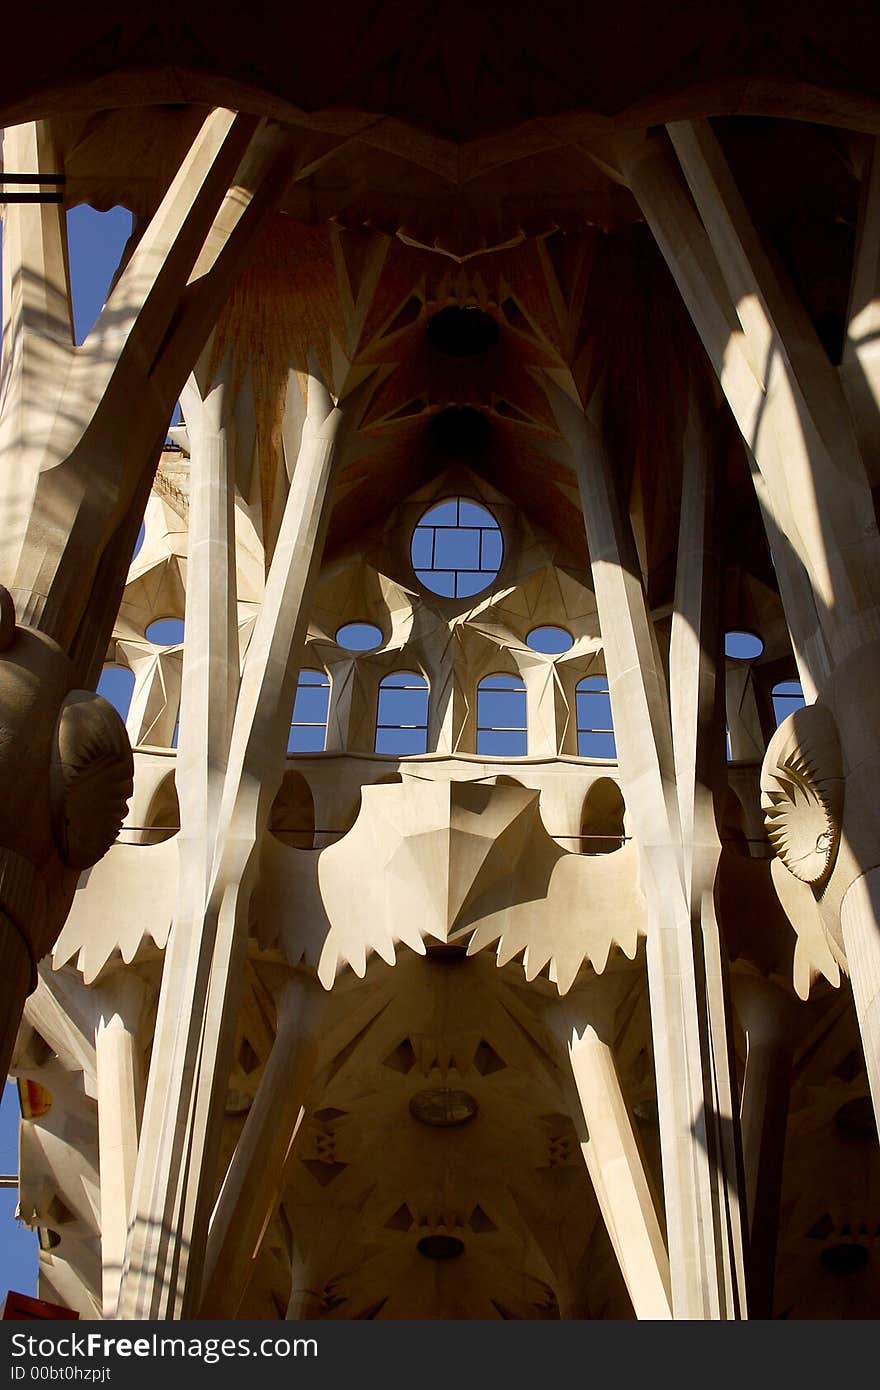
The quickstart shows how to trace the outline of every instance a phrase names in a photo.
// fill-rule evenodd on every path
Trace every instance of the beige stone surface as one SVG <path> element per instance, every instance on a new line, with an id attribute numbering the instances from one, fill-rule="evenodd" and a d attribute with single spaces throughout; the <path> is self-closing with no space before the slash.
<path id="1" fill-rule="evenodd" d="M 202 4 L 151 39 L 151 5 L 127 22 L 125 44 L 101 44 L 117 20 L 95 4 L 87 34 L 57 5 L 53 44 L 15 43 L 0 55 L 3 175 L 62 176 L 61 201 L 4 201 L 0 447 L 0 1054 L 22 1085 L 20 1211 L 41 1232 L 40 1291 L 89 1318 L 699 1318 L 877 1316 L 880 1080 L 880 533 L 877 516 L 880 121 L 876 17 L 844 3 L 832 41 L 809 0 L 795 32 L 785 8 L 595 13 L 564 3 L 550 26 L 515 5 L 500 28 L 485 6 L 452 6 L 443 43 L 418 5 L 404 25 L 386 5 L 264 14 L 259 0 L 243 22 Z M 135 226 L 94 329 L 74 345 L 65 211 L 80 203 L 131 208 Z M 498 566 L 473 549 L 457 595 L 432 592 L 410 546 L 426 511 L 456 497 L 489 509 L 502 537 Z M 376 752 L 379 699 L 401 672 L 425 684 L 427 715 L 403 732 L 425 751 Z M 481 681 L 500 674 L 518 684 L 508 706 L 526 753 L 489 751 Z M 288 751 L 302 670 L 326 678 L 327 717 L 308 717 L 313 751 Z M 93 692 L 103 665 L 123 665 L 135 681 L 125 721 Z M 376 646 L 352 651 L 336 634 L 355 621 L 379 628 Z M 162 646 L 146 633 L 162 617 L 185 619 L 184 641 Z M 536 651 L 529 634 L 546 625 L 565 630 L 565 651 Z M 805 707 L 778 711 L 780 683 L 800 682 Z M 755 634 L 755 655 L 725 649 L 725 633 Z M 580 683 L 607 681 L 611 718 L 603 707 Z M 359 34 L 340 67 L 338 33 Z"/>

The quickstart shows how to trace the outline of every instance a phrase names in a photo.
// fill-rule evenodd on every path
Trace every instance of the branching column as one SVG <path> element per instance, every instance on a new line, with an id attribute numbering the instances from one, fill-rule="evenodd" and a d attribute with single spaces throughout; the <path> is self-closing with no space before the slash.
<path id="1" fill-rule="evenodd" d="M 629 520 L 619 500 L 614 472 L 603 437 L 598 399 L 594 398 L 589 420 L 568 393 L 550 389 L 561 427 L 571 445 L 579 482 L 608 676 L 622 786 L 638 841 L 650 922 L 647 952 L 673 1309 L 675 1318 L 725 1318 L 745 1315 L 744 1276 L 741 1242 L 731 1215 L 739 1212 L 735 1165 L 722 1164 L 716 1135 L 735 1119 L 728 1114 L 730 1081 L 722 1077 L 720 1090 L 713 1073 L 724 1068 L 729 1049 L 722 1016 L 709 1025 L 710 997 L 717 994 L 715 963 L 706 961 L 703 919 L 707 866 L 695 836 L 702 833 L 693 814 L 684 822 L 689 838 L 685 849 L 676 768 L 680 770 L 685 729 L 676 718 L 676 751 L 666 685 L 637 561 Z M 694 638 L 690 759 L 696 758 L 694 720 L 701 693 L 696 679 L 702 657 L 699 637 Z M 690 792 L 681 789 L 683 810 L 695 785 L 692 771 Z"/>
<path id="2" fill-rule="evenodd" d="M 753 473 L 806 698 L 819 697 L 833 711 L 843 752 L 846 781 L 842 846 L 834 896 L 842 905 L 839 916 L 831 905 L 830 929 L 842 932 L 876 1107 L 880 1114 L 880 1037 L 875 1019 L 880 975 L 880 913 L 872 881 L 880 864 L 880 821 L 875 791 L 880 770 L 880 720 L 875 701 L 864 697 L 880 680 L 880 543 L 871 490 L 861 449 L 876 436 L 880 390 L 870 330 L 877 316 L 877 257 L 880 246 L 880 190 L 875 149 L 866 173 L 843 373 L 832 365 L 803 306 L 762 243 L 709 122 L 678 122 L 668 128 L 680 170 L 661 136 L 624 151 L 621 162 L 702 339 L 753 462 Z"/>
<path id="3" fill-rule="evenodd" d="M 179 907 L 168 948 L 147 1097 L 120 1308 L 121 1316 L 157 1318 L 194 1315 L 199 1304 L 201 1273 L 247 937 L 249 908 L 259 843 L 281 777 L 308 608 L 308 595 L 318 566 L 332 498 L 332 480 L 343 413 L 317 379 L 310 376 L 307 417 L 262 605 L 249 645 L 235 707 L 225 773 L 215 804 L 216 828 L 208 872 L 181 883 Z M 229 668 L 217 663 L 217 679 L 225 690 Z M 201 547 L 204 564 L 211 552 L 210 544 Z M 212 512 L 219 526 L 221 511 Z"/>

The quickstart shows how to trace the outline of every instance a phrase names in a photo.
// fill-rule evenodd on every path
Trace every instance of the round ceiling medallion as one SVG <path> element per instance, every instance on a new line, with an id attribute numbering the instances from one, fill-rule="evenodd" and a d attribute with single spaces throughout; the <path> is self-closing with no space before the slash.
<path id="1" fill-rule="evenodd" d="M 466 1123 L 476 1115 L 478 1109 L 476 1099 L 466 1091 L 447 1088 L 421 1090 L 413 1095 L 409 1104 L 410 1111 L 414 1118 L 422 1123 L 437 1127 L 452 1127 Z"/>
<path id="2" fill-rule="evenodd" d="M 460 358 L 477 356 L 486 352 L 497 343 L 499 335 L 498 324 L 492 316 L 475 305 L 450 305 L 435 313 L 428 322 L 427 333 L 429 341 L 434 348 L 445 355 Z"/>
<path id="3" fill-rule="evenodd" d="M 868 1264 L 869 1252 L 865 1246 L 855 1242 L 844 1242 L 825 1248 L 821 1254 L 822 1264 L 832 1272 L 848 1274 L 861 1270 Z"/>
<path id="4" fill-rule="evenodd" d="M 439 1260 L 454 1258 L 462 1254 L 464 1250 L 464 1243 L 459 1238 L 439 1234 L 424 1236 L 418 1243 L 417 1248 L 420 1254 L 430 1259 Z"/>

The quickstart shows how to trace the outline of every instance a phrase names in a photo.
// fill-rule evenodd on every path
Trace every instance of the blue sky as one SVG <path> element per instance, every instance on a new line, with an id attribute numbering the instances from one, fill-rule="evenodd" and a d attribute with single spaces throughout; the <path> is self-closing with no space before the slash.
<path id="1" fill-rule="evenodd" d="M 131 229 L 131 214 L 120 207 L 102 214 L 82 205 L 68 213 L 69 252 L 76 341 L 81 343 L 91 328 L 103 304 L 114 271 Z M 10 1288 L 22 1293 L 36 1293 L 37 1236 L 13 1220 L 18 1194 L 16 1189 L 0 1189 L 0 1303 Z M 7 1082 L 0 1108 L 0 1174 L 16 1173 L 18 1166 L 17 1132 L 19 1112 L 17 1087 Z"/>

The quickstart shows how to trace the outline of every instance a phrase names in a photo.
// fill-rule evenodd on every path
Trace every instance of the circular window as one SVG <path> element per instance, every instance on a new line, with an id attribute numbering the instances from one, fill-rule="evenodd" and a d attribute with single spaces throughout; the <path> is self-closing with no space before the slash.
<path id="1" fill-rule="evenodd" d="M 344 625 L 338 629 L 335 639 L 338 644 L 348 650 L 359 652 L 373 650 L 381 645 L 383 640 L 383 635 L 380 629 L 371 623 L 355 622 Z"/>
<path id="2" fill-rule="evenodd" d="M 411 560 L 416 576 L 424 587 L 437 595 L 453 598 L 470 597 L 485 590 L 499 573 L 503 556 L 503 543 L 500 527 L 490 512 L 482 505 L 463 498 L 451 498 L 431 507 L 422 517 L 412 535 Z"/>
<path id="3" fill-rule="evenodd" d="M 725 633 L 724 646 L 725 655 L 730 658 L 742 660 L 752 660 L 761 654 L 764 648 L 763 640 L 755 634 L 750 632 L 734 630 Z"/>
<path id="4" fill-rule="evenodd" d="M 143 545 L 145 537 L 145 523 L 142 522 L 139 529 L 132 555 L 132 561 L 137 557 Z"/>
<path id="5" fill-rule="evenodd" d="M 179 618 L 162 618 L 151 623 L 145 630 L 145 637 L 154 644 L 168 646 L 182 643 L 184 638 L 184 620 Z"/>
<path id="6" fill-rule="evenodd" d="M 540 653 L 550 655 L 558 655 L 570 650 L 574 643 L 573 637 L 564 629 L 553 626 L 541 626 L 531 630 L 526 638 L 526 644 L 533 650 Z"/>

